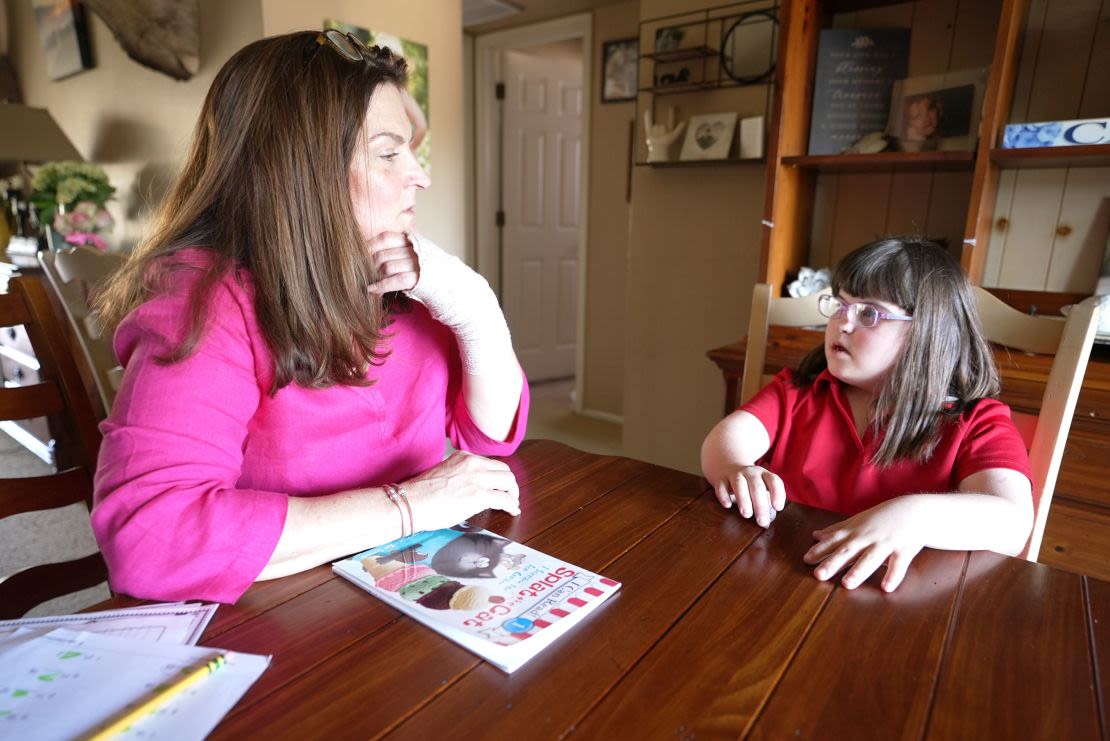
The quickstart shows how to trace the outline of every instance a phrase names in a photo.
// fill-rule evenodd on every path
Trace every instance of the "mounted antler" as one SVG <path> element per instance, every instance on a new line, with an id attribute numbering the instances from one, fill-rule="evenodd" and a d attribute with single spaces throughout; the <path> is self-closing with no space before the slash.
<path id="1" fill-rule="evenodd" d="M 84 0 L 85 4 L 105 22 L 129 57 L 141 64 L 178 80 L 189 80 L 199 70 L 199 21 L 198 0 Z"/>

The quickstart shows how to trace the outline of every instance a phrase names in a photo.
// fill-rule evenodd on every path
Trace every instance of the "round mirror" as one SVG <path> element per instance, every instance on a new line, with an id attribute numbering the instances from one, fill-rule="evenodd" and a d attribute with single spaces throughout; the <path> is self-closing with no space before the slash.
<path id="1" fill-rule="evenodd" d="M 720 62 L 722 68 L 729 78 L 739 83 L 748 84 L 762 81 L 774 72 L 777 43 L 777 19 L 773 12 L 768 10 L 761 10 L 747 13 L 739 17 L 726 33 L 722 44 Z"/>

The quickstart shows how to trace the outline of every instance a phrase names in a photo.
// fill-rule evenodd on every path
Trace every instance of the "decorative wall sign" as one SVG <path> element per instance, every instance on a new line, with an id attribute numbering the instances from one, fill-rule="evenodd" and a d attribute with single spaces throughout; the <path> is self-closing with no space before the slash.
<path id="1" fill-rule="evenodd" d="M 908 29 L 827 29 L 821 31 L 818 49 L 808 153 L 814 155 L 842 153 L 865 135 L 886 130 L 890 113 L 891 91 L 895 81 L 905 77 L 907 67 L 910 33 Z"/>

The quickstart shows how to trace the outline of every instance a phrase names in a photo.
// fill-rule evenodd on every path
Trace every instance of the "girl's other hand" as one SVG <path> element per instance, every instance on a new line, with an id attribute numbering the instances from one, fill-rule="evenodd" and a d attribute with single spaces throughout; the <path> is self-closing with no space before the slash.
<path id="1" fill-rule="evenodd" d="M 785 505 L 786 501 L 785 489 L 781 477 L 758 465 L 730 467 L 726 472 L 714 485 L 715 494 L 723 507 L 728 508 L 735 502 L 742 517 L 749 518 L 755 517 L 756 523 L 763 527 L 768 527 Z"/>
<path id="2" fill-rule="evenodd" d="M 375 236 L 368 245 L 374 265 L 378 271 L 379 279 L 368 287 L 369 292 L 380 294 L 396 291 L 404 291 L 414 289 L 419 279 L 419 261 L 411 241 L 406 234 L 397 232 L 385 232 Z"/>
<path id="3" fill-rule="evenodd" d="M 487 509 L 501 510 L 515 516 L 520 514 L 518 485 L 514 474 L 504 462 L 490 459 L 463 451 L 457 451 L 434 467 L 399 485 L 404 488 L 413 511 L 414 528 L 419 531 L 449 528 Z"/>
<path id="4" fill-rule="evenodd" d="M 831 579 L 844 568 L 851 566 L 841 581 L 845 588 L 852 589 L 862 583 L 886 562 L 887 568 L 880 587 L 889 593 L 900 585 L 911 562 L 924 546 L 924 538 L 915 526 L 915 521 L 920 521 L 916 503 L 907 498 L 901 497 L 885 502 L 841 522 L 812 533 L 818 541 L 802 558 L 808 564 L 819 564 L 814 571 L 815 578 L 824 581 Z"/>

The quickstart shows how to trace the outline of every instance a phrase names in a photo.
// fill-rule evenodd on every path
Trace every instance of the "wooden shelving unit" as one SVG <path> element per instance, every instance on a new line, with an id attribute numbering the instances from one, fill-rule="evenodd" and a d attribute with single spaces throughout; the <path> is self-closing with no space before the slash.
<path id="1" fill-rule="evenodd" d="M 1110 166 L 1110 144 L 1105 145 L 1082 145 L 1063 147 L 1047 147 L 1012 149 L 995 148 L 990 151 L 990 160 L 1000 169 L 1021 169 L 1075 167 L 1101 167 Z"/>
<path id="2" fill-rule="evenodd" d="M 968 0 L 959 4 L 962 17 L 982 19 L 987 8 L 998 20 L 976 26 L 994 33 L 980 125 L 980 141 L 975 152 L 917 152 L 864 155 L 807 156 L 818 37 L 822 28 L 851 26 L 851 22 L 837 24 L 836 14 L 907 4 L 869 0 L 794 0 L 783 3 L 780 13 L 781 32 L 771 121 L 760 279 L 781 288 L 800 267 L 808 264 L 821 177 L 870 173 L 927 173 L 968 172 L 965 180 L 943 180 L 940 188 L 956 183 L 945 203 L 955 215 L 966 187 L 961 263 L 973 282 L 981 285 L 994 231 L 1000 177 L 1005 171 L 1044 168 L 1085 168 L 1110 166 L 1110 145 L 1017 149 L 1001 149 L 1002 134 L 1013 109 L 1018 60 L 1030 0 Z M 1096 348 L 1086 375 L 1050 513 L 1041 561 L 1110 579 L 1110 482 L 1105 478 L 1104 463 L 1110 455 L 1110 348 Z M 1082 295 L 1025 290 L 991 290 L 1022 310 L 1053 314 Z M 934 22 L 920 2 L 908 16 L 935 35 L 951 32 L 951 26 Z M 900 180 L 902 203 L 914 200 L 913 180 Z M 829 211 L 820 216 L 826 221 L 837 219 L 843 193 L 838 195 Z M 1016 383 L 1042 383 L 1048 368 L 1044 368 Z M 922 189 L 937 187 L 933 178 L 921 178 Z M 906 224 L 889 224 L 887 230 L 905 229 Z"/>
<path id="3" fill-rule="evenodd" d="M 781 161 L 784 165 L 819 172 L 870 172 L 893 171 L 960 170 L 972 171 L 974 164 L 974 153 L 963 151 L 937 151 L 933 152 L 884 152 L 872 154 L 838 155 L 803 155 L 783 157 Z"/>
<path id="4" fill-rule="evenodd" d="M 772 79 L 768 78 L 754 82 L 742 82 L 732 79 L 724 70 L 722 62 L 729 59 L 728 55 L 722 55 L 721 46 L 732 23 L 748 12 L 778 11 L 775 0 L 742 0 L 734 3 L 645 20 L 640 23 L 641 31 L 640 74 L 642 83 L 638 90 L 636 122 L 639 128 L 645 109 L 657 114 L 656 103 L 661 98 L 677 96 L 685 108 L 684 96 L 698 96 L 717 91 L 756 86 L 767 90 L 762 110 L 741 115 L 762 115 L 767 121 L 770 111 Z M 766 158 L 731 158 L 715 160 L 653 162 L 642 161 L 642 154 L 633 164 L 638 167 L 650 167 L 659 169 L 766 163 Z M 687 28 L 687 45 L 676 49 L 652 50 L 648 46 L 654 39 L 653 31 L 667 27 Z M 667 74 L 677 72 L 675 65 L 682 62 L 693 62 L 688 69 L 693 80 L 661 84 L 658 80 Z"/>

